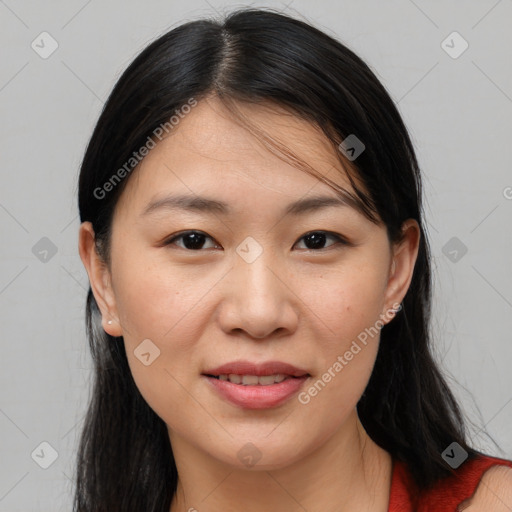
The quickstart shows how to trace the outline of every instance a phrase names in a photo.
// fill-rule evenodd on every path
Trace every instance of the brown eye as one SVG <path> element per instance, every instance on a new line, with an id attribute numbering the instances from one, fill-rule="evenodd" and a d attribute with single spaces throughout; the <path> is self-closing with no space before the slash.
<path id="1" fill-rule="evenodd" d="M 193 250 L 195 251 L 200 250 L 204 248 L 205 240 L 214 240 L 204 233 L 199 231 L 187 231 L 173 237 L 165 242 L 165 245 L 178 245 L 178 247 L 189 250 Z M 174 243 L 178 240 L 182 240 L 182 245 Z M 205 248 L 211 248 L 210 246 Z"/>
<path id="2" fill-rule="evenodd" d="M 346 246 L 346 242 L 343 238 L 336 234 L 323 231 L 313 231 L 303 236 L 300 240 L 304 240 L 306 247 L 304 248 L 311 250 L 319 250 L 328 248 L 337 243 L 340 243 Z M 324 246 L 326 242 L 329 238 L 334 239 L 335 243 L 325 247 Z"/>
<path id="3" fill-rule="evenodd" d="M 175 245 L 183 249 L 194 251 L 199 251 L 203 249 L 215 248 L 220 246 L 215 244 L 204 247 L 207 240 L 213 241 L 213 238 L 200 231 L 190 230 L 174 236 L 166 241 L 163 245 Z M 316 251 L 326 249 L 337 244 L 345 245 L 349 245 L 347 241 L 337 234 L 324 231 L 313 231 L 304 235 L 300 240 L 307 246 L 303 249 Z M 325 246 L 329 239 L 335 242 Z"/>

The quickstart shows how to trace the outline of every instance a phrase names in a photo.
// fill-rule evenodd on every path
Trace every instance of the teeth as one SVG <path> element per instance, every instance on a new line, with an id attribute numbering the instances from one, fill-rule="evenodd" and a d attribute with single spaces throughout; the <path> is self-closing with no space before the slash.
<path id="1" fill-rule="evenodd" d="M 236 384 L 247 385 L 261 385 L 265 386 L 270 385 L 281 382 L 291 377 L 283 374 L 279 374 L 267 376 L 244 375 L 230 374 L 228 375 L 224 374 L 218 376 L 219 380 L 226 381 Z"/>
<path id="2" fill-rule="evenodd" d="M 243 375 L 245 376 L 242 376 L 242 384 L 245 385 L 258 385 L 259 380 L 258 376 L 247 375 Z"/>
<path id="3" fill-rule="evenodd" d="M 242 382 L 242 376 L 234 374 L 229 374 L 228 378 L 230 382 L 237 384 L 241 384 Z"/>
<path id="4" fill-rule="evenodd" d="M 258 379 L 259 384 L 262 385 L 271 385 L 275 383 L 275 376 L 269 375 L 271 376 L 260 376 Z"/>

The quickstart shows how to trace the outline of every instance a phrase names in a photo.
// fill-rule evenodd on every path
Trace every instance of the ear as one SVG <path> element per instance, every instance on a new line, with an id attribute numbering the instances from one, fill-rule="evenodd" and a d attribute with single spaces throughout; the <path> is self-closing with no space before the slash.
<path id="1" fill-rule="evenodd" d="M 393 246 L 393 253 L 389 271 L 385 295 L 385 310 L 387 319 L 386 323 L 394 317 L 389 314 L 390 310 L 398 311 L 401 303 L 406 294 L 412 280 L 413 273 L 418 253 L 419 245 L 421 234 L 417 221 L 413 219 L 408 219 L 402 225 L 402 240 Z"/>
<path id="2" fill-rule="evenodd" d="M 122 330 L 119 322 L 116 305 L 115 296 L 112 287 L 110 271 L 108 266 L 98 254 L 95 242 L 95 234 L 91 222 L 85 222 L 81 224 L 79 231 L 79 253 L 82 261 L 87 271 L 92 290 L 97 303 L 102 315 L 102 326 L 105 331 L 112 336 L 122 336 Z"/>

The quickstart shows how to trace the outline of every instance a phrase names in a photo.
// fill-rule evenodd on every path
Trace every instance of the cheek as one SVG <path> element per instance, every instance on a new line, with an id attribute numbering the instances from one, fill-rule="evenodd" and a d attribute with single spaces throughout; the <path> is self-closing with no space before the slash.
<path id="1" fill-rule="evenodd" d="M 112 270 L 117 308 L 123 330 L 123 336 L 128 362 L 137 387 L 152 409 L 169 424 L 177 422 L 171 411 L 181 410 L 186 412 L 181 415 L 183 422 L 193 424 L 200 418 L 204 424 L 204 410 L 191 397 L 196 391 L 198 371 L 204 358 L 204 350 L 198 349 L 198 343 L 204 336 L 204 331 L 212 317 L 208 309 L 211 304 L 211 292 L 224 272 L 215 272 L 192 267 L 172 265 L 160 259 L 151 262 L 147 254 L 139 257 L 133 252 L 129 258 L 118 257 Z"/>
<path id="2" fill-rule="evenodd" d="M 173 425 L 177 430 L 185 432 L 198 424 L 205 424 L 204 411 L 190 397 L 194 390 L 190 388 L 189 378 L 197 366 L 197 342 L 200 326 L 194 320 L 198 312 L 194 307 L 205 292 L 177 277 L 177 272 L 164 272 L 155 268 L 130 265 L 118 266 L 117 273 L 116 301 L 123 331 L 124 344 L 131 373 L 138 389 L 152 410 L 167 424 Z M 183 411 L 178 416 L 174 411 Z"/>
<path id="3" fill-rule="evenodd" d="M 319 326 L 325 334 L 323 351 L 331 357 L 333 352 L 340 352 L 362 333 L 375 326 L 383 312 L 385 293 L 385 285 L 382 273 L 374 262 L 366 265 L 348 265 L 341 271 L 335 274 L 310 277 L 299 290 L 301 299 L 319 321 Z"/>
<path id="4" fill-rule="evenodd" d="M 330 416 L 333 424 L 340 420 L 354 407 L 365 389 L 372 372 L 379 346 L 382 310 L 384 294 L 381 275 L 374 266 L 353 266 L 335 279 L 322 277 L 316 280 L 317 286 L 304 288 L 303 302 L 309 304 L 319 320 L 316 327 L 325 334 L 318 338 L 315 349 L 322 364 L 311 385 L 305 391 L 302 402 L 306 407 L 318 408 L 319 415 L 324 408 L 332 406 Z"/>
<path id="5" fill-rule="evenodd" d="M 201 307 L 202 299 L 206 291 L 213 287 L 216 281 L 215 276 L 205 274 L 202 278 L 199 273 L 193 274 L 179 268 L 171 268 L 160 263 L 140 265 L 134 260 L 125 260 L 119 264 L 115 270 L 115 287 L 117 308 L 123 329 L 127 331 L 128 337 L 135 339 L 153 338 L 162 342 L 172 338 L 174 343 L 184 339 L 183 345 L 187 345 L 188 340 L 194 337 L 195 324 L 191 319 Z"/>

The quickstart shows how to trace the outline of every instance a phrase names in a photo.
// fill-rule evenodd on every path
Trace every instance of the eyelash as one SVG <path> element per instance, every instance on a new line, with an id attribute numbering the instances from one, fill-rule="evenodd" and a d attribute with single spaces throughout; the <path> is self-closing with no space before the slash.
<path id="1" fill-rule="evenodd" d="M 298 239 L 301 240 L 309 235 L 319 233 L 324 234 L 328 237 L 331 237 L 337 240 L 337 242 L 329 246 L 323 248 L 317 249 L 302 249 L 313 252 L 318 252 L 327 250 L 340 243 L 343 246 L 348 246 L 351 244 L 341 236 L 335 233 L 327 231 L 319 230 L 314 230 L 306 233 Z M 214 240 L 214 239 L 205 233 L 201 231 L 197 230 L 189 230 L 175 235 L 163 242 L 163 246 L 176 245 L 174 242 L 179 239 L 191 233 L 203 235 L 207 238 Z M 187 249 L 186 247 L 176 246 L 179 248 L 191 252 L 200 252 L 206 250 L 201 248 L 196 250 L 192 249 Z"/>

